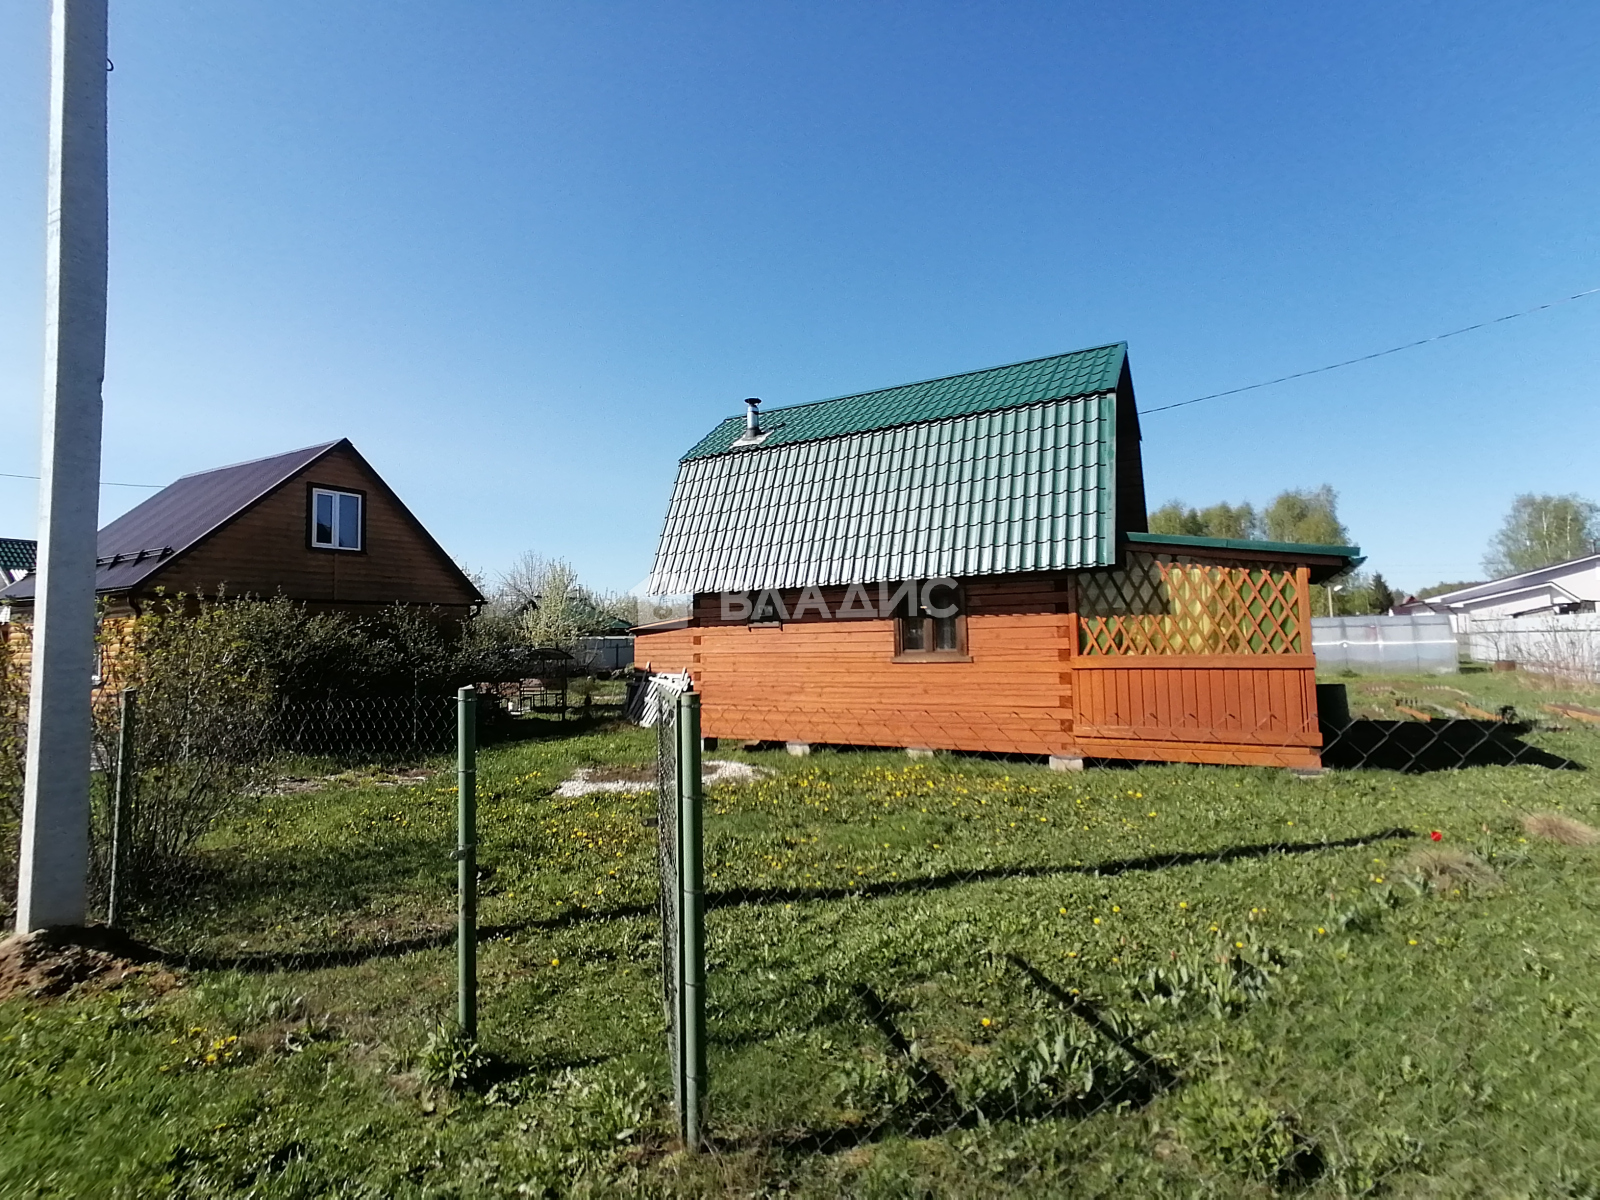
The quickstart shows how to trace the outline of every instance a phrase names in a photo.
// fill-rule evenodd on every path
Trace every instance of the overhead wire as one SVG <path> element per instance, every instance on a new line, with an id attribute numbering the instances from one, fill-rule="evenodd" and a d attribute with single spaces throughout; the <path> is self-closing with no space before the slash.
<path id="1" fill-rule="evenodd" d="M 1597 287 L 1529 308 L 1364 355 L 1250 384 L 1213 393 L 1180 402 L 1140 409 L 1140 415 L 1145 416 L 1264 388 L 1370 361 L 1537 313 L 1600 293 Z M 126 487 L 159 490 L 166 485 L 101 481 L 101 486 Z M 0 472 L 0 477 L 36 480 L 41 477 L 35 475 Z"/>
<path id="2" fill-rule="evenodd" d="M 100 486 L 127 487 L 159 490 L 168 485 L 157 485 L 138 483 L 127 483 L 108 481 L 100 481 Z M 0 472 L 0 477 L 35 480 L 40 479 L 39 475 Z"/>
<path id="3" fill-rule="evenodd" d="M 1180 408 L 1219 398 L 1259 389 L 1369 361 L 1550 309 L 1600 292 L 1598 287 L 1527 309 L 1375 352 L 1319 367 L 1292 373 L 1273 379 L 1225 390 L 1176 403 L 1140 409 L 1141 416 Z"/>

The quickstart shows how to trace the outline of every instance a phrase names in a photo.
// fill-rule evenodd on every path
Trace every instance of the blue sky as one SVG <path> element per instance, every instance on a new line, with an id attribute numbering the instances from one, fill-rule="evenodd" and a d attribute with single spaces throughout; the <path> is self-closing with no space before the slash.
<path id="1" fill-rule="evenodd" d="M 112 256 L 104 479 L 160 483 L 186 472 L 348 435 L 457 557 L 491 575 L 527 548 L 570 559 L 593 584 L 628 589 L 646 575 L 679 454 L 750 394 L 780 405 L 1127 339 L 1141 405 L 1156 406 L 1383 348 L 1600 285 L 1600 7 L 1546 4 L 585 3 L 112 0 Z M 1283 487 L 1334 485 L 1351 532 L 1393 583 L 1476 577 L 1483 549 L 1516 492 L 1580 492 L 1600 500 L 1600 296 L 1367 365 L 1146 418 L 1144 451 L 1151 501 L 1266 500 Z M 35 0 L 0 7 L 0 472 L 35 473 L 38 460 L 48 4 Z M 0 535 L 32 535 L 36 484 L 0 477 Z M 104 488 L 103 520 L 148 493 Z"/>

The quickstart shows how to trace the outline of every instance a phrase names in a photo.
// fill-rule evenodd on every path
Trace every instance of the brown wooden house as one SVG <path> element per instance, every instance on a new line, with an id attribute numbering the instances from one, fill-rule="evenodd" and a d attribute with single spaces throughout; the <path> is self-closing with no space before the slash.
<path id="1" fill-rule="evenodd" d="M 1124 343 L 789 408 L 724 421 L 683 457 L 651 578 L 652 592 L 694 596 L 689 619 L 636 629 L 636 665 L 690 673 L 700 693 L 704 735 L 736 739 L 1037 754 L 1069 767 L 1087 757 L 1314 767 L 1320 760 L 1308 587 L 1358 563 L 1357 549 L 1148 534 L 1139 425 Z"/>
<path id="2" fill-rule="evenodd" d="M 131 613 L 158 595 L 288 597 L 318 611 L 368 612 L 394 604 L 425 606 L 445 616 L 467 617 L 484 597 L 348 440 L 342 440 L 182 477 L 103 528 L 98 535 L 96 590 L 111 615 Z M 30 575 L 0 591 L 0 601 L 25 615 L 32 605 L 35 577 Z"/>

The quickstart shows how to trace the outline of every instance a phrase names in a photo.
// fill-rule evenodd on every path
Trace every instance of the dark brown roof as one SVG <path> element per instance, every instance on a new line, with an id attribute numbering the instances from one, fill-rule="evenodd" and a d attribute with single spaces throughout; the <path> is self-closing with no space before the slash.
<path id="1" fill-rule="evenodd" d="M 255 503 L 302 469 L 337 447 L 350 446 L 346 439 L 182 477 L 98 531 L 96 589 L 97 593 L 124 592 L 138 585 L 160 567 Z M 0 599 L 33 599 L 36 576 L 30 575 L 0 592 Z"/>

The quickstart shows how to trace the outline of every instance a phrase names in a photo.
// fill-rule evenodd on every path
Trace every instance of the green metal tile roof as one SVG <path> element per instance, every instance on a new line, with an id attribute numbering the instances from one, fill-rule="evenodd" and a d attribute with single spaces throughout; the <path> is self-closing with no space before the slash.
<path id="1" fill-rule="evenodd" d="M 1116 555 L 1117 387 L 1126 349 L 1121 345 L 779 411 L 772 436 L 758 447 L 705 451 L 731 427 L 722 426 L 683 459 L 648 587 L 655 594 L 707 593 L 1109 566 Z"/>
<path id="2" fill-rule="evenodd" d="M 1140 545 L 1183 547 L 1191 546 L 1239 551 L 1247 559 L 1252 555 L 1264 552 L 1308 559 L 1342 559 L 1339 564 L 1312 563 L 1309 575 L 1311 583 L 1322 583 L 1358 566 L 1366 561 L 1356 546 L 1303 543 L 1292 543 L 1247 539 L 1230 539 L 1183 535 L 1176 535 L 1130 532 L 1125 535 L 1127 542 Z"/>
<path id="3" fill-rule="evenodd" d="M 1185 535 L 1130 532 L 1126 536 L 1130 542 L 1272 552 L 1277 553 L 1338 557 L 1361 560 L 1359 547 L 1327 544 L 1290 543 L 1250 539 L 1232 539 Z"/>
<path id="4" fill-rule="evenodd" d="M 33 571 L 36 567 L 36 542 L 32 540 L 7 538 L 0 538 L 0 570 L 13 571 Z"/>
<path id="5" fill-rule="evenodd" d="M 1073 397 L 1115 391 L 1126 356 L 1126 343 L 1116 343 L 1064 354 L 762 412 L 761 425 L 768 432 L 761 449 Z M 746 428 L 742 415 L 724 420 L 684 456 L 685 461 L 728 452 Z"/>

